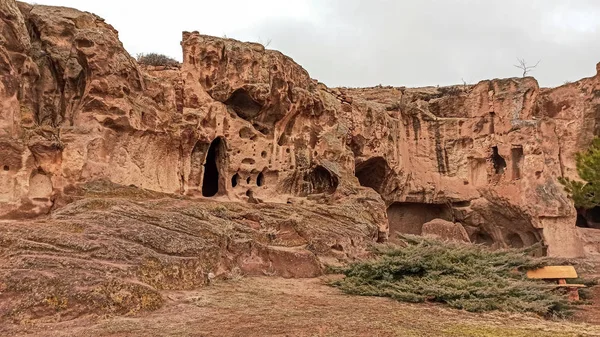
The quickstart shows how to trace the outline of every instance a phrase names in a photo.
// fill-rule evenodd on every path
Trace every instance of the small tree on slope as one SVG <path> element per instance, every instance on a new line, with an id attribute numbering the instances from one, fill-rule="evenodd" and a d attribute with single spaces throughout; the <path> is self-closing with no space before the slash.
<path id="1" fill-rule="evenodd" d="M 595 138 L 590 146 L 586 151 L 576 154 L 576 165 L 579 176 L 585 181 L 576 181 L 560 176 L 559 181 L 565 186 L 565 190 L 569 193 L 574 201 L 575 207 L 580 208 L 590 209 L 600 205 L 600 138 Z"/>

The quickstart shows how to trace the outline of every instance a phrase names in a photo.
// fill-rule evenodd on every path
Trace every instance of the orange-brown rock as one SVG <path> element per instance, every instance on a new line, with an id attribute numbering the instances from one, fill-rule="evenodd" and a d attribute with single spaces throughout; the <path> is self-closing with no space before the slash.
<path id="1" fill-rule="evenodd" d="M 420 235 L 427 236 L 446 241 L 470 242 L 469 236 L 465 229 L 461 224 L 455 223 L 441 219 L 434 219 L 422 225 L 422 231 Z"/>
<path id="2" fill-rule="evenodd" d="M 472 85 L 438 88 L 328 88 L 315 80 L 291 58 L 257 44 L 184 32 L 182 41 L 183 63 L 179 66 L 152 67 L 140 65 L 123 49 L 116 30 L 97 16 L 67 8 L 43 6 L 0 0 L 0 219 L 0 310 L 0 314 L 17 319 L 45 317 L 53 307 L 65 306 L 68 318 L 90 311 L 125 312 L 153 308 L 161 303 L 160 288 L 181 289 L 203 285 L 207 271 L 223 275 L 236 267 L 246 273 L 274 273 L 288 277 L 310 277 L 320 274 L 323 264 L 360 258 L 367 243 L 386 240 L 392 231 L 421 235 L 424 223 L 439 218 L 463 226 L 471 241 L 498 247 L 520 247 L 542 242 L 549 256 L 579 257 L 585 253 L 576 228 L 576 211 L 556 178 L 563 176 L 576 178 L 574 155 L 600 133 L 598 123 L 600 75 L 552 89 L 541 89 L 533 78 L 491 80 Z M 66 290 L 75 281 L 82 283 L 71 293 Z"/>

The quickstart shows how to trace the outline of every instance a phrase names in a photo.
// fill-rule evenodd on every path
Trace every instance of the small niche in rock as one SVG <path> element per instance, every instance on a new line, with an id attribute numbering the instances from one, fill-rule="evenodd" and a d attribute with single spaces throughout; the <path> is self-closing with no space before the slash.
<path id="1" fill-rule="evenodd" d="M 264 176 L 263 172 L 260 172 L 257 177 L 257 186 L 259 186 L 259 187 L 264 185 Z"/>
<path id="2" fill-rule="evenodd" d="M 453 202 L 452 205 L 454 207 L 461 208 L 465 207 L 469 207 L 471 204 L 471 202 L 467 200 L 468 201 L 461 201 Z"/>
<path id="3" fill-rule="evenodd" d="M 254 101 L 246 90 L 242 89 L 236 89 L 232 94 L 224 103 L 235 111 L 238 116 L 246 120 L 250 120 L 257 116 L 260 112 L 262 108 L 260 104 Z"/>
<path id="4" fill-rule="evenodd" d="M 248 164 L 251 165 L 255 164 L 255 160 L 251 158 L 246 158 L 242 160 L 243 165 L 244 164 Z"/>
<path id="5" fill-rule="evenodd" d="M 492 246 L 494 242 L 493 238 L 487 233 L 482 231 L 481 231 L 474 233 L 471 238 L 471 242 L 475 243 L 476 244 L 480 244 L 490 246 Z"/>
<path id="6" fill-rule="evenodd" d="M 344 251 L 343 246 L 338 243 L 337 243 L 333 245 L 332 244 L 331 249 L 338 251 Z"/>
<path id="7" fill-rule="evenodd" d="M 251 184 L 251 177 L 249 177 L 251 176 L 247 177 L 246 182 L 247 184 Z"/>
<path id="8" fill-rule="evenodd" d="M 232 176 L 231 183 L 232 187 L 236 187 L 238 185 L 240 177 L 238 173 L 237 173 Z"/>
<path id="9" fill-rule="evenodd" d="M 248 127 L 242 127 L 244 128 L 240 129 L 239 134 L 240 138 L 245 139 L 251 139 L 256 138 L 256 136 L 253 130 Z"/>
<path id="10" fill-rule="evenodd" d="M 513 233 L 507 236 L 507 241 L 508 245 L 512 248 L 522 248 L 524 247 L 524 243 L 520 235 L 516 233 Z"/>
<path id="11" fill-rule="evenodd" d="M 247 190 L 246 192 L 246 196 L 248 197 L 252 197 L 253 195 L 253 194 L 252 190 Z"/>
<path id="12" fill-rule="evenodd" d="M 9 171 L 10 169 L 8 165 L 4 165 L 3 167 L 3 171 Z"/>
<path id="13" fill-rule="evenodd" d="M 515 147 L 511 149 L 512 172 L 512 178 L 513 180 L 517 180 L 521 178 L 521 170 L 524 159 L 523 147 Z"/>
<path id="14" fill-rule="evenodd" d="M 496 146 L 492 147 L 492 155 L 491 157 L 494 169 L 496 174 L 503 174 L 505 170 L 507 165 L 505 160 L 499 153 L 498 148 L 499 147 Z"/>
<path id="15" fill-rule="evenodd" d="M 268 154 L 266 151 L 262 151 L 261 153 L 261 157 L 264 158 L 266 158 Z"/>

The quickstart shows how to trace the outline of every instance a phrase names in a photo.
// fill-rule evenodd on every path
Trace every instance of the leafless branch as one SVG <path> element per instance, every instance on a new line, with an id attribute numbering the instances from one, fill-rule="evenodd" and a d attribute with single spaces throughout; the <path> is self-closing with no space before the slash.
<path id="1" fill-rule="evenodd" d="M 261 37 L 259 37 L 258 42 L 264 46 L 265 48 L 269 46 L 271 44 L 272 40 L 271 38 L 267 39 L 264 43 Z"/>
<path id="2" fill-rule="evenodd" d="M 516 58 L 518 59 L 519 65 L 513 65 L 516 67 L 522 70 L 523 72 L 523 77 L 526 77 L 528 73 L 538 66 L 537 65 L 542 61 L 540 59 L 536 64 L 532 66 L 528 66 L 526 61 L 523 59 Z"/>

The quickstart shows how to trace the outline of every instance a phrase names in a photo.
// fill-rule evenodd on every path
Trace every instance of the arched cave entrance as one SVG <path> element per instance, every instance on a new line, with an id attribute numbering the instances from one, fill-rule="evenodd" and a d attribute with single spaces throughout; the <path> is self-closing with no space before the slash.
<path id="1" fill-rule="evenodd" d="M 202 183 L 202 195 L 205 197 L 212 197 L 223 191 L 225 187 L 223 176 L 225 165 L 226 156 L 225 141 L 220 137 L 218 137 L 210 144 L 204 166 L 204 171 Z"/>
<path id="2" fill-rule="evenodd" d="M 389 171 L 389 167 L 387 162 L 384 158 L 380 157 L 374 157 L 376 158 L 371 158 L 363 162 L 356 165 L 355 170 L 355 174 L 359 181 L 360 185 L 365 187 L 369 187 L 381 194 L 385 184 L 385 181 Z"/>
<path id="3" fill-rule="evenodd" d="M 510 247 L 515 248 L 523 248 L 525 245 L 524 241 L 518 233 L 512 233 L 507 236 L 507 242 Z"/>
<path id="4" fill-rule="evenodd" d="M 449 205 L 440 204 L 414 203 L 410 202 L 397 202 L 390 205 L 387 210 L 390 238 L 395 238 L 395 232 L 406 234 L 421 235 L 423 224 L 434 219 L 441 219 L 453 221 L 453 214 L 452 209 Z"/>
<path id="5" fill-rule="evenodd" d="M 333 194 L 336 190 L 339 183 L 338 178 L 329 171 L 325 167 L 318 165 L 304 176 L 304 181 L 308 182 L 310 186 L 310 190 L 308 194 L 321 194 L 319 193 Z"/>
<path id="6" fill-rule="evenodd" d="M 499 154 L 499 151 L 497 146 L 493 146 L 495 147 L 492 147 L 492 154 L 491 159 L 493 164 L 494 170 L 496 174 L 503 174 L 507 166 L 506 160 Z"/>
<path id="7" fill-rule="evenodd" d="M 472 243 L 489 246 L 491 246 L 494 244 L 494 240 L 492 236 L 490 234 L 483 230 L 478 230 L 472 234 L 470 238 Z"/>
<path id="8" fill-rule="evenodd" d="M 577 215 L 576 226 L 584 228 L 591 228 L 600 229 L 600 206 L 595 207 L 590 209 L 586 209 L 582 208 L 577 209 Z"/>

